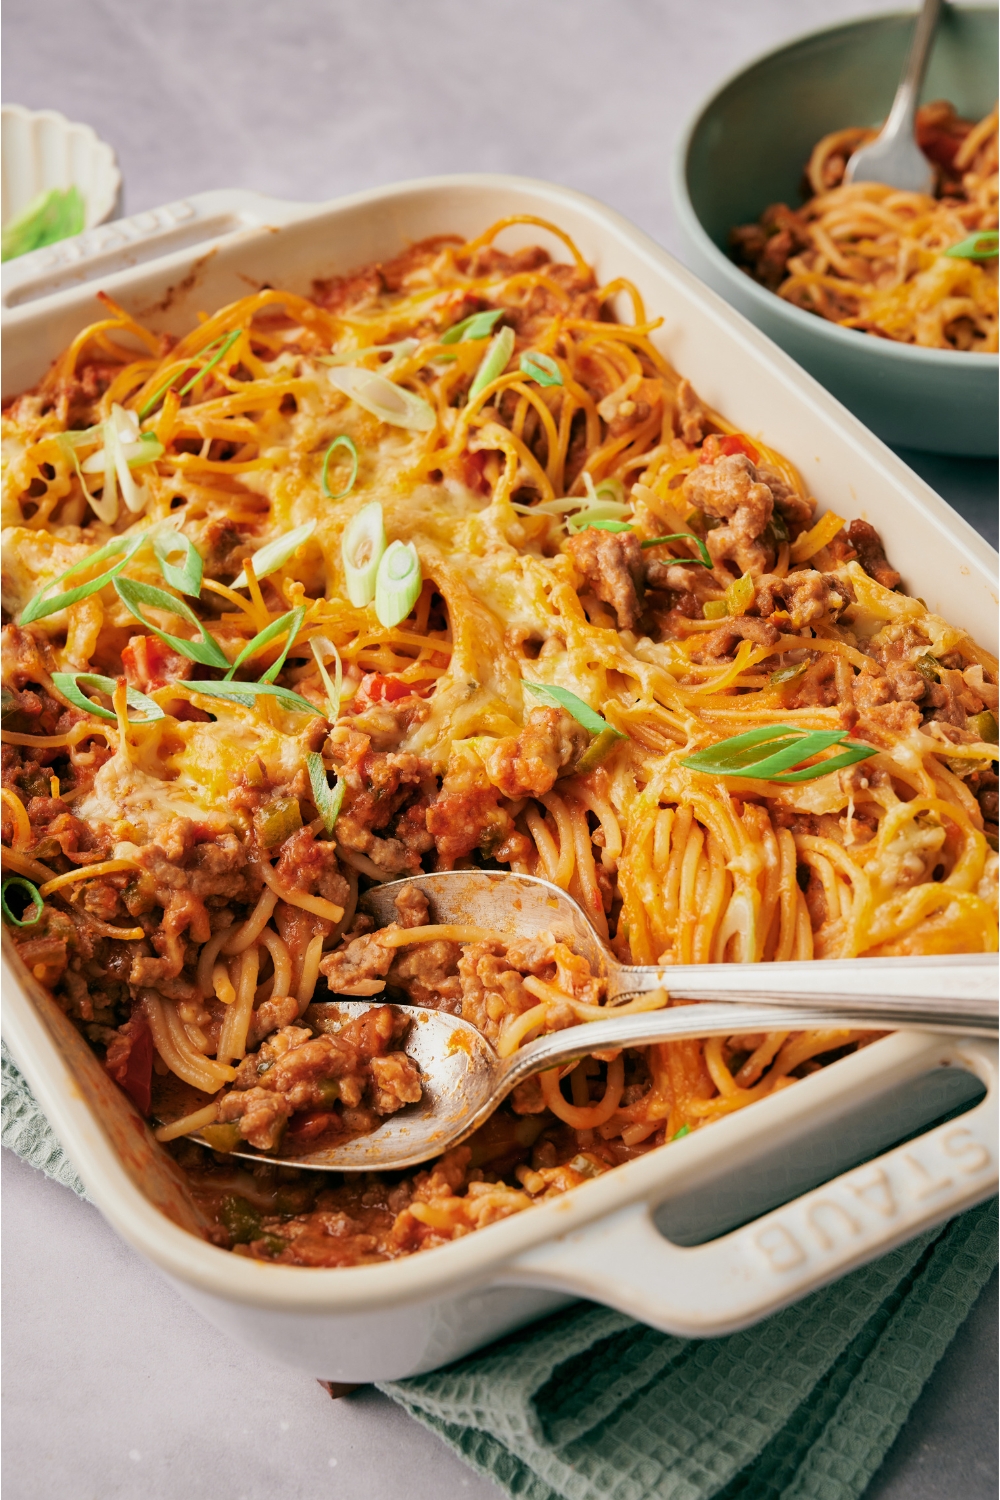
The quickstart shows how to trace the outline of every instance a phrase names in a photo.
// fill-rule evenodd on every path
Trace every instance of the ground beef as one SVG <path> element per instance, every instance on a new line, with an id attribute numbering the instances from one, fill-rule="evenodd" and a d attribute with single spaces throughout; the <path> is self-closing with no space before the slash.
<path id="1" fill-rule="evenodd" d="M 1000 817 L 1000 796 L 998 792 L 1000 785 L 996 771 L 991 768 L 975 771 L 968 779 L 968 785 L 977 799 L 983 819 L 984 831 L 993 842 L 995 848 L 998 832 L 998 817 Z"/>
<path id="2" fill-rule="evenodd" d="M 773 293 L 787 277 L 787 262 L 790 257 L 810 247 L 804 218 L 782 202 L 766 207 L 758 223 L 739 226 L 730 232 L 730 252 L 737 265 Z"/>
<path id="3" fill-rule="evenodd" d="M 491 781 L 508 797 L 515 800 L 528 796 L 539 797 L 550 791 L 560 773 L 575 764 L 589 742 L 590 736 L 570 715 L 561 709 L 540 707 L 531 710 L 520 734 L 499 739 L 486 759 L 486 767 Z"/>
<path id="4" fill-rule="evenodd" d="M 230 831 L 208 833 L 187 818 L 174 818 L 160 828 L 154 841 L 139 850 L 136 859 L 153 902 L 163 908 L 162 920 L 149 937 L 157 958 L 139 954 L 133 959 L 129 979 L 132 986 L 150 986 L 168 994 L 163 982 L 179 978 L 187 960 L 186 946 L 181 937 L 188 930 L 194 943 L 206 943 L 212 931 L 205 901 L 211 897 L 216 904 L 230 900 L 251 904 L 260 889 L 240 840 Z"/>
<path id="5" fill-rule="evenodd" d="M 681 490 L 687 504 L 707 516 L 724 520 L 726 524 L 709 531 L 705 542 L 717 567 L 728 560 L 734 561 L 741 575 L 751 572 L 756 577 L 767 570 L 768 549 L 760 540 L 771 519 L 774 507 L 772 493 L 766 484 L 760 482 L 755 465 L 743 452 L 724 455 L 711 464 L 700 464 L 687 475 Z"/>
<path id="6" fill-rule="evenodd" d="M 699 650 L 691 655 L 694 661 L 709 661 L 732 655 L 741 639 L 751 639 L 755 644 L 771 647 L 777 644 L 780 632 L 768 621 L 750 616 L 736 616 L 728 619 L 715 630 L 703 636 Z"/>
<path id="7" fill-rule="evenodd" d="M 879 533 L 867 521 L 856 519 L 851 522 L 847 532 L 847 538 L 865 572 L 876 581 L 888 589 L 895 589 L 900 581 L 900 574 L 889 565 Z"/>
<path id="8" fill-rule="evenodd" d="M 325 1016 L 323 1033 L 315 1037 L 310 1027 L 286 1025 L 271 1035 L 255 1054 L 249 1054 L 239 1066 L 233 1090 L 222 1098 L 219 1117 L 220 1123 L 239 1123 L 241 1137 L 260 1150 L 274 1150 L 288 1121 L 295 1115 L 310 1112 L 301 1135 L 310 1142 L 322 1133 L 349 1133 L 372 1128 L 380 1118 L 420 1099 L 422 1093 L 418 1066 L 397 1047 L 409 1026 L 409 1018 L 386 1006 L 374 1006 L 361 1016 L 348 1020 Z"/>
<path id="9" fill-rule="evenodd" d="M 414 821 L 406 812 L 414 802 L 428 803 L 438 786 L 430 766 L 422 757 L 408 753 L 379 752 L 372 748 L 372 737 L 355 727 L 360 720 L 339 723 L 329 742 L 342 780 L 346 783 L 345 801 L 337 823 L 337 844 L 367 856 L 388 876 L 418 872 L 421 854 L 429 845 L 426 820 L 419 813 Z M 398 819 L 402 824 L 399 838 L 388 831 Z"/>
<path id="10" fill-rule="evenodd" d="M 588 527 L 567 541 L 565 548 L 589 589 L 597 598 L 614 609 L 619 629 L 634 629 L 642 611 L 641 593 L 643 582 L 643 556 L 638 538 L 632 532 L 612 533 Z"/>
<path id="11" fill-rule="evenodd" d="M 301 828 L 288 837 L 281 846 L 279 858 L 275 870 L 278 881 L 286 890 L 317 894 L 339 906 L 345 906 L 349 900 L 351 887 L 340 871 L 336 855 L 336 844 L 326 841 L 317 841 L 311 828 Z"/>
<path id="12" fill-rule="evenodd" d="M 690 447 L 695 447 L 703 441 L 708 417 L 689 380 L 681 378 L 678 384 L 675 398 L 676 404 L 675 409 L 680 438 Z"/>
<path id="13" fill-rule="evenodd" d="M 927 700 L 931 707 L 925 718 L 929 721 L 941 721 L 964 730 L 968 716 L 981 712 L 984 702 L 966 681 L 961 671 L 941 665 L 938 670 L 938 682 L 927 685 Z"/>
<path id="14" fill-rule="evenodd" d="M 511 815 L 499 805 L 501 793 L 488 779 L 484 771 L 462 761 L 450 764 L 440 791 L 426 810 L 426 826 L 437 848 L 439 869 L 452 869 L 457 861 L 477 850 L 485 857 L 504 862 L 524 856 L 528 844 L 525 836 L 517 833 Z"/>
<path id="15" fill-rule="evenodd" d="M 86 823 L 74 816 L 62 798 L 32 797 L 25 807 L 36 839 L 31 851 L 33 858 L 49 863 L 60 853 L 73 865 L 96 863 L 109 857 L 110 843 L 104 838 L 99 838 Z"/>
<path id="16" fill-rule="evenodd" d="M 344 945 L 324 957 L 320 965 L 320 971 L 326 978 L 330 989 L 335 995 L 361 995 L 375 993 L 384 987 L 384 980 L 396 956 L 396 949 L 382 945 L 375 934 L 364 934 L 351 939 Z M 396 930 L 396 924 L 392 924 L 389 930 Z"/>
<path id="17" fill-rule="evenodd" d="M 461 987 L 458 977 L 459 945 L 450 941 L 439 940 L 416 944 L 396 950 L 396 959 L 389 972 L 387 981 L 390 986 L 406 991 L 410 1003 L 431 1008 L 457 1012 L 461 1002 Z"/>
<path id="18" fill-rule="evenodd" d="M 829 613 L 832 600 L 842 600 L 843 596 L 836 593 L 836 581 L 817 571 L 808 569 L 790 572 L 783 580 L 767 574 L 757 582 L 754 607 L 761 617 L 767 618 L 779 611 L 787 612 L 791 625 L 798 631 Z"/>

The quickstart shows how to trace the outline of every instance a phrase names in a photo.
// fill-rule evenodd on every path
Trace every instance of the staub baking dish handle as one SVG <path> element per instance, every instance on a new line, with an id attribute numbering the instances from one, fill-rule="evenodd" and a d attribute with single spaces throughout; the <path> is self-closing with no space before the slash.
<path id="1" fill-rule="evenodd" d="M 247 190 L 229 189 L 203 193 L 104 224 L 6 263 L 2 272 L 2 309 L 6 318 L 39 301 L 80 290 L 81 285 L 137 268 L 147 272 L 155 261 L 157 270 L 169 273 L 173 260 L 188 269 L 192 250 L 204 247 L 205 252 L 243 233 L 287 225 L 312 212 L 312 206 L 278 200 Z"/>
<path id="2" fill-rule="evenodd" d="M 668 1241 L 655 1225 L 655 1204 L 639 1203 L 522 1254 L 511 1268 L 511 1280 L 558 1288 L 615 1307 L 665 1332 L 688 1337 L 719 1336 L 750 1325 L 816 1288 L 990 1196 L 997 1189 L 997 1048 L 995 1043 L 969 1040 L 941 1050 L 941 1063 L 976 1073 L 987 1091 L 977 1106 L 722 1237 L 686 1248 Z"/>

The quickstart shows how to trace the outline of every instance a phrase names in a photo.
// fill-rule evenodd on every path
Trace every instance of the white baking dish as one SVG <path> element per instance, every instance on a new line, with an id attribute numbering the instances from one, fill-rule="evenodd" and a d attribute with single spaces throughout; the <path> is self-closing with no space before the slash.
<path id="1" fill-rule="evenodd" d="M 706 1337 L 745 1326 L 996 1191 L 996 1047 L 898 1033 L 707 1129 L 618 1169 L 568 1195 L 441 1248 L 393 1263 L 331 1271 L 272 1266 L 230 1255 L 202 1241 L 183 1179 L 81 1038 L 14 956 L 4 970 L 4 1033 L 13 1052 L 97 1205 L 125 1239 L 156 1264 L 211 1321 L 249 1344 L 318 1376 L 345 1382 L 396 1378 L 436 1367 L 578 1296 L 605 1302 L 672 1333 Z M 284 204 L 236 191 L 209 194 L 97 230 L 14 262 L 3 272 L 4 390 L 9 395 L 33 383 L 68 340 L 99 313 L 92 294 L 101 288 L 159 330 L 185 331 L 196 317 L 265 283 L 307 291 L 312 279 L 394 254 L 407 242 L 445 229 L 472 236 L 501 216 L 527 213 L 549 218 L 571 233 L 604 281 L 627 275 L 665 323 L 656 340 L 706 400 L 795 460 L 823 506 L 871 520 L 883 534 L 894 563 L 930 607 L 993 642 L 997 601 L 994 554 L 963 520 L 776 347 L 619 216 L 577 193 L 524 179 L 468 176 L 405 184 L 318 206 Z M 916 1135 L 929 1121 L 967 1105 L 984 1089 L 985 1096 L 964 1114 Z M 546 238 L 535 226 L 508 230 L 511 244 Z"/>

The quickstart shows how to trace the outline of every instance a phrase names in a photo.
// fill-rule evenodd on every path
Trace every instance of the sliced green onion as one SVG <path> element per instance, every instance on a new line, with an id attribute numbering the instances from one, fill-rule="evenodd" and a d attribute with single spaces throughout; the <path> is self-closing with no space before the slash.
<path id="1" fill-rule="evenodd" d="M 342 541 L 342 555 L 348 596 L 351 603 L 359 608 L 368 606 L 375 599 L 378 568 L 387 545 L 381 502 L 373 501 L 366 505 L 354 516 L 345 529 Z"/>
<path id="2" fill-rule="evenodd" d="M 203 564 L 200 555 L 189 538 L 173 529 L 152 534 L 152 544 L 162 574 L 167 584 L 192 597 L 199 598 L 203 577 Z M 179 555 L 182 559 L 179 564 L 170 560 Z"/>
<path id="3" fill-rule="evenodd" d="M 798 678 L 808 670 L 809 663 L 805 660 L 782 667 L 769 676 L 769 686 L 781 686 Z"/>
<path id="4" fill-rule="evenodd" d="M 586 497 L 572 496 L 557 498 L 551 501 L 542 501 L 531 507 L 533 511 L 562 518 L 568 517 L 570 512 L 578 512 L 566 522 L 571 525 L 579 519 L 579 515 L 584 513 L 594 518 L 607 519 L 625 519 L 631 515 L 631 508 L 628 504 L 616 502 L 612 500 L 603 500 L 591 505 Z M 580 509 L 586 507 L 585 511 Z"/>
<path id="5" fill-rule="evenodd" d="M 92 443 L 96 445 L 103 442 L 103 423 L 99 423 L 88 428 L 69 430 L 56 435 L 60 445 L 69 448 L 86 446 Z"/>
<path id="6" fill-rule="evenodd" d="M 206 347 L 191 358 L 197 358 L 215 349 L 216 351 L 208 362 L 200 368 L 178 393 L 179 399 L 188 393 L 201 378 L 217 365 L 240 336 L 244 329 L 240 328 L 232 331 L 225 337 L 211 341 Z M 150 414 L 161 398 L 171 387 L 180 372 L 176 372 L 152 394 L 138 411 L 139 420 L 143 420 Z"/>
<path id="7" fill-rule="evenodd" d="M 339 500 L 348 497 L 356 482 L 359 464 L 359 457 L 356 446 L 350 437 L 342 434 L 335 438 L 326 451 L 321 472 L 321 487 L 324 494 L 332 500 Z M 351 454 L 352 466 L 350 477 L 346 487 L 335 493 L 330 490 L 328 482 L 328 468 L 331 457 L 338 447 L 343 447 Z"/>
<path id="8" fill-rule="evenodd" d="M 258 696 L 273 696 L 283 708 L 319 717 L 323 717 L 315 705 L 293 691 L 270 682 L 196 681 L 177 682 L 177 686 L 210 697 L 214 697 L 246 707 L 253 707 Z"/>
<path id="9" fill-rule="evenodd" d="M 608 726 L 593 738 L 573 768 L 573 774 L 586 774 L 602 763 L 624 736 L 618 731 Z"/>
<path id="10" fill-rule="evenodd" d="M 375 595 L 375 610 L 381 624 L 388 629 L 395 626 L 409 615 L 419 597 L 423 581 L 420 560 L 414 545 L 395 540 L 384 552 L 378 566 Z"/>
<path id="11" fill-rule="evenodd" d="M 632 523 L 623 519 L 620 513 L 624 508 L 613 502 L 607 502 L 592 506 L 567 518 L 565 523 L 568 530 L 572 533 L 595 526 L 602 529 L 632 530 Z M 613 523 L 609 527 L 603 523 Z"/>
<path id="12" fill-rule="evenodd" d="M 102 589 L 121 571 L 149 535 L 144 532 L 137 535 L 116 537 L 87 557 L 80 560 L 52 581 L 30 601 L 21 615 L 20 623 L 24 625 L 46 617 L 81 600 Z M 50 595 L 48 591 L 75 573 L 122 553 L 124 557 L 110 569 L 84 584 L 57 595 Z"/>
<path id="13" fill-rule="evenodd" d="M 514 350 L 515 340 L 514 330 L 507 325 L 496 334 L 483 358 L 468 394 L 468 403 L 473 402 L 484 389 L 503 374 Z"/>
<path id="14" fill-rule="evenodd" d="M 288 612 L 272 622 L 249 641 L 228 669 L 224 681 L 230 681 L 238 668 L 265 646 L 282 634 L 287 631 L 287 639 L 283 650 L 277 659 L 259 679 L 263 682 L 270 682 L 278 675 L 305 617 L 305 608 L 301 606 Z"/>
<path id="15" fill-rule="evenodd" d="M 135 440 L 122 438 L 122 449 L 129 468 L 136 468 L 159 459 L 166 450 L 152 432 L 139 434 Z M 86 458 L 80 467 L 84 474 L 104 472 L 104 452 L 97 451 Z M 124 409 L 126 416 L 135 415 Z"/>
<path id="16" fill-rule="evenodd" d="M 588 511 L 575 516 L 567 523 L 570 530 L 575 533 L 587 529 L 596 529 L 614 533 L 630 532 L 634 529 L 631 523 L 611 519 L 593 518 L 593 512 Z"/>
<path id="17" fill-rule="evenodd" d="M 996 258 L 1000 252 L 1000 235 L 995 229 L 972 234 L 943 252 L 946 256 L 978 261 Z"/>
<path id="18" fill-rule="evenodd" d="M 65 189 L 53 188 L 35 197 L 9 226 L 3 230 L 0 240 L 0 260 L 6 261 L 81 233 L 85 226 L 86 213 L 84 199 L 75 185 Z"/>
<path id="19" fill-rule="evenodd" d="M 689 1124 L 684 1124 L 675 1132 L 671 1138 L 673 1142 L 691 1133 L 691 1128 Z"/>
<path id="20" fill-rule="evenodd" d="M 326 771 L 321 756 L 314 752 L 307 756 L 307 766 L 314 802 L 323 822 L 324 828 L 328 835 L 333 832 L 343 801 L 346 785 L 342 778 L 338 777 L 333 788 L 329 787 Z"/>
<path id="21" fill-rule="evenodd" d="M 230 664 L 218 644 L 191 609 L 182 600 L 159 589 L 129 578 L 115 577 L 114 584 L 116 591 L 132 615 L 150 631 L 186 658 L 227 671 Z M 202 638 L 200 642 L 167 634 L 149 622 L 139 608 L 140 603 L 176 614 L 197 628 Z"/>
<path id="22" fill-rule="evenodd" d="M 324 636 L 313 636 L 309 643 L 327 695 L 330 723 L 336 723 L 340 712 L 343 673 L 340 655 L 335 645 Z M 331 679 L 324 660 L 324 655 L 333 657 L 335 664 L 335 678 Z"/>
<path id="23" fill-rule="evenodd" d="M 681 760 L 681 764 L 704 774 L 743 777 L 793 784 L 812 780 L 877 754 L 876 748 L 846 740 L 846 731 L 808 731 L 786 725 L 769 725 L 730 738 Z M 791 769 L 819 753 L 838 745 L 845 746 L 842 753 L 815 765 L 796 770 Z"/>
<path id="24" fill-rule="evenodd" d="M 68 434 L 57 434 L 57 440 L 65 453 L 71 458 L 85 498 L 99 519 L 109 526 L 117 521 L 119 509 L 116 488 L 96 496 L 88 488 L 84 472 L 86 467 L 97 459 L 100 471 L 104 471 L 106 464 L 105 454 L 103 447 L 92 455 L 81 465 L 76 449 L 77 445 L 67 441 Z M 103 423 L 99 429 L 103 436 Z"/>
<path id="25" fill-rule="evenodd" d="M 0 890 L 0 905 L 4 918 L 13 925 L 19 928 L 35 925 L 41 917 L 44 907 L 44 902 L 35 886 L 24 877 L 13 875 L 4 878 Z M 16 917 L 8 904 L 7 894 L 13 887 L 26 891 L 35 914 L 28 919 Z"/>
<path id="26" fill-rule="evenodd" d="M 615 477 L 606 477 L 595 484 L 589 470 L 583 470 L 583 477 L 585 488 L 590 499 L 596 503 L 612 503 L 622 505 L 626 503 L 624 486 L 621 480 Z"/>
<path id="27" fill-rule="evenodd" d="M 769 525 L 775 540 L 779 545 L 790 541 L 790 535 L 785 520 L 779 511 L 773 510 Z"/>
<path id="28" fill-rule="evenodd" d="M 82 689 L 101 692 L 112 698 L 118 684 L 115 679 L 92 673 L 77 672 L 73 673 L 54 673 L 51 678 L 54 684 L 71 703 L 88 713 L 109 721 L 116 721 L 116 714 L 102 707 L 87 696 Z M 142 712 L 143 718 L 133 722 L 148 723 L 164 718 L 164 712 L 154 700 L 133 687 L 129 686 L 126 693 L 127 706 Z"/>
<path id="29" fill-rule="evenodd" d="M 254 575 L 258 581 L 271 575 L 284 565 L 315 530 L 316 520 L 310 520 L 290 532 L 277 537 L 253 555 Z M 230 586 L 234 589 L 246 588 L 248 584 L 245 568 Z"/>
<path id="30" fill-rule="evenodd" d="M 629 737 L 622 732 L 614 728 L 599 714 L 574 693 L 562 687 L 523 680 L 522 686 L 533 694 L 564 709 L 593 735 L 600 736 L 607 732 L 620 739 Z"/>
<path id="31" fill-rule="evenodd" d="M 523 374 L 532 379 L 542 386 L 563 386 L 562 374 L 556 361 L 549 356 L 539 352 L 527 351 L 520 356 L 519 368 Z"/>
<path id="32" fill-rule="evenodd" d="M 450 344 L 465 341 L 474 341 L 483 339 L 489 336 L 495 324 L 503 314 L 504 309 L 498 308 L 473 314 L 451 327 L 440 336 L 439 343 Z"/>
<path id="33" fill-rule="evenodd" d="M 438 418 L 433 408 L 425 399 L 394 383 L 379 372 L 356 366 L 330 368 L 328 379 L 335 387 L 386 424 L 417 431 L 431 431 L 436 424 Z"/>
<path id="34" fill-rule="evenodd" d="M 105 425 L 105 492 L 113 488 L 115 474 L 121 490 L 122 498 L 130 512 L 137 514 L 144 510 L 150 497 L 149 492 L 145 485 L 139 485 L 132 477 L 125 450 L 125 443 L 131 445 L 138 442 L 138 420 L 135 413 L 114 404 Z"/>
<path id="35" fill-rule="evenodd" d="M 675 560 L 681 565 L 700 565 L 709 568 L 713 567 L 712 559 L 704 542 L 691 532 L 683 532 L 650 539 L 641 542 L 641 548 L 645 550 L 672 541 L 684 539 L 694 541 L 701 555 L 700 559 L 680 558 Z"/>
<path id="36" fill-rule="evenodd" d="M 230 332 L 223 341 L 221 346 L 209 361 L 182 387 L 178 393 L 179 399 L 189 393 L 199 381 L 218 365 L 244 331 L 241 327 Z"/>

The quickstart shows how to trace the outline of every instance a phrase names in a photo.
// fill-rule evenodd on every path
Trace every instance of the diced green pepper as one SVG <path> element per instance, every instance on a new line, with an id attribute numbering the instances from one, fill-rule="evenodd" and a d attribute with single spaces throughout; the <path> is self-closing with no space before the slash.
<path id="1" fill-rule="evenodd" d="M 998 744 L 998 720 L 991 711 L 985 710 L 967 718 L 967 728 L 978 736 L 982 742 L 994 745 Z"/>
<path id="2" fill-rule="evenodd" d="M 585 774 L 594 769 L 604 761 L 611 752 L 622 740 L 621 733 L 610 727 L 593 737 L 573 769 L 573 774 Z"/>
<path id="3" fill-rule="evenodd" d="M 570 1160 L 567 1164 L 570 1168 L 585 1178 L 595 1178 L 601 1175 L 608 1168 L 600 1164 L 593 1158 L 581 1153 Z"/>
<path id="4" fill-rule="evenodd" d="M 940 665 L 933 655 L 927 653 L 916 660 L 913 664 L 914 670 L 929 682 L 938 682 L 940 678 Z"/>
<path id="5" fill-rule="evenodd" d="M 755 593 L 755 585 L 751 573 L 746 573 L 732 583 L 726 591 L 726 609 L 728 614 L 734 618 L 743 615 L 753 602 Z"/>
<path id="6" fill-rule="evenodd" d="M 261 1217 L 246 1199 L 239 1195 L 231 1194 L 223 1197 L 220 1207 L 220 1219 L 234 1243 L 247 1243 L 260 1237 L 262 1230 Z"/>
<path id="7" fill-rule="evenodd" d="M 240 1143 L 240 1132 L 238 1123 L 227 1123 L 225 1124 L 214 1124 L 202 1127 L 200 1134 L 205 1141 L 213 1150 L 223 1153 L 233 1152 Z"/>
<path id="8" fill-rule="evenodd" d="M 263 848 L 274 848 L 302 826 L 302 816 L 297 798 L 275 797 L 265 804 L 254 813 L 253 820 L 258 842 Z"/>
<path id="9" fill-rule="evenodd" d="M 533 1146 L 548 1122 L 549 1117 L 543 1112 L 538 1114 L 531 1114 L 518 1117 L 514 1132 L 515 1139 L 521 1146 Z"/>
<path id="10" fill-rule="evenodd" d="M 808 668 L 808 662 L 804 661 L 780 668 L 770 675 L 768 683 L 772 686 L 779 686 L 792 681 L 805 673 Z"/>
<path id="11" fill-rule="evenodd" d="M 330 1077 L 319 1082 L 316 1086 L 316 1091 L 319 1096 L 319 1101 L 323 1106 L 330 1107 L 340 1099 L 341 1093 L 339 1081 Z"/>
<path id="12" fill-rule="evenodd" d="M 714 620 L 725 618 L 728 614 L 727 604 L 725 600 L 712 600 L 704 603 L 703 608 L 703 615 L 705 619 Z"/>

